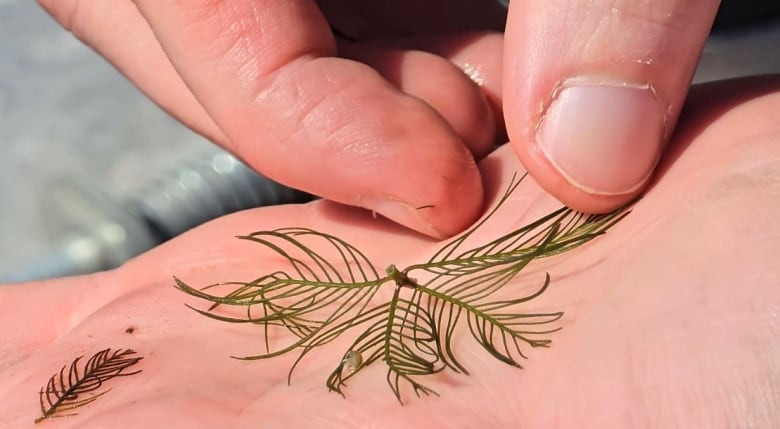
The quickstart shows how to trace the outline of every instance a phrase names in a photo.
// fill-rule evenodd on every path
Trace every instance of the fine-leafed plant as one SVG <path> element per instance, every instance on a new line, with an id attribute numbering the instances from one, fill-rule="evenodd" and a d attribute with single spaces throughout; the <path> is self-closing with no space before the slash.
<path id="1" fill-rule="evenodd" d="M 528 312 L 526 304 L 542 294 L 550 284 L 549 273 L 534 292 L 512 299 L 498 298 L 496 294 L 533 260 L 559 254 L 581 245 L 602 234 L 628 214 L 627 206 L 605 215 L 585 215 L 564 207 L 520 228 L 479 246 L 469 248 L 465 243 L 506 201 L 525 176 L 514 178 L 497 204 L 481 221 L 434 253 L 428 261 L 400 269 L 390 264 L 382 274 L 361 251 L 339 238 L 323 232 L 298 227 L 256 232 L 239 238 L 260 244 L 270 249 L 286 263 L 287 269 L 269 273 L 247 282 L 225 282 L 194 288 L 175 277 L 176 288 L 211 303 L 207 309 L 192 308 L 200 314 L 223 322 L 257 324 L 264 339 L 265 351 L 256 355 L 236 358 L 249 360 L 270 358 L 294 351 L 300 352 L 288 374 L 288 383 L 297 364 L 313 350 L 351 332 L 352 341 L 326 382 L 328 389 L 342 394 L 345 382 L 367 366 L 381 360 L 387 367 L 386 379 L 396 398 L 401 401 L 401 384 L 409 385 L 416 395 L 439 395 L 421 382 L 423 378 L 447 369 L 463 374 L 469 374 L 456 355 L 454 344 L 457 328 L 462 326 L 485 351 L 501 362 L 520 368 L 527 347 L 548 347 L 551 341 L 544 337 L 561 328 L 556 322 L 562 317 L 562 312 Z M 291 340 L 288 344 L 270 346 L 276 329 L 287 331 Z M 381 296 L 376 292 L 386 284 L 393 292 Z"/>
<path id="2" fill-rule="evenodd" d="M 89 404 L 112 389 L 105 389 L 101 390 L 105 382 L 114 378 L 138 374 L 141 370 L 125 372 L 144 358 L 137 355 L 135 351 L 130 349 L 120 349 L 113 351 L 109 349 L 104 349 L 91 356 L 84 365 L 79 364 L 83 356 L 76 357 L 69 366 L 63 366 L 60 371 L 51 376 L 46 385 L 40 389 L 39 395 L 41 414 L 34 422 L 38 423 L 49 418 L 72 416 L 78 414 L 71 411 Z"/>

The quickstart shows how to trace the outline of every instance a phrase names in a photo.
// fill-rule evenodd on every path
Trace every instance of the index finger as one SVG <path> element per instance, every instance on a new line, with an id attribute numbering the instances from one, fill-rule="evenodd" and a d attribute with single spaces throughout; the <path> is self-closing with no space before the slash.
<path id="1" fill-rule="evenodd" d="M 336 57 L 335 45 L 329 26 L 313 1 L 266 0 L 262 1 L 214 0 L 162 2 L 150 0 L 135 1 L 185 83 L 228 138 L 227 146 L 264 174 L 292 186 L 347 204 L 364 206 L 413 229 L 437 237 L 454 234 L 474 220 L 482 206 L 482 181 L 471 154 L 443 118 L 425 103 L 394 88 L 369 66 Z"/>

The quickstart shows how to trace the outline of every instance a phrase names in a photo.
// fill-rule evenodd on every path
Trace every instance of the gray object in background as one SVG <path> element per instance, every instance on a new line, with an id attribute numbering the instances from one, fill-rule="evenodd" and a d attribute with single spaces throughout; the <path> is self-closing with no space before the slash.
<path id="1" fill-rule="evenodd" d="M 102 59 L 57 25 L 36 3 L 28 0 L 0 0 L 0 117 L 0 283 L 91 272 L 113 267 L 162 241 L 210 219 L 237 210 L 261 205 L 304 201 L 309 196 L 278 185 L 254 173 L 244 165 L 163 113 Z"/>
<path id="2" fill-rule="evenodd" d="M 0 278 L 14 278 L 84 272 L 110 267 L 157 242 L 234 206 L 229 194 L 264 187 L 245 177 L 236 188 L 227 189 L 228 182 L 211 174 L 175 173 L 179 168 L 204 168 L 199 154 L 213 150 L 211 145 L 160 111 L 102 59 L 63 30 L 31 0 L 0 0 L 0 147 Z M 724 1 L 723 5 L 749 11 L 718 17 L 731 28 L 713 35 L 703 53 L 695 82 L 745 75 L 780 72 L 780 24 L 776 21 L 754 26 L 740 27 L 767 14 L 767 7 L 779 4 L 775 1 Z M 151 191 L 168 189 L 177 204 L 164 205 L 165 198 Z M 203 194 L 188 193 L 188 185 L 209 183 L 199 189 Z M 197 166 L 173 167 L 173 173 L 164 171 L 170 166 L 180 166 L 188 159 Z M 146 192 L 142 184 L 163 181 Z M 27 267 L 22 261 L 38 261 Z"/>
<path id="3" fill-rule="evenodd" d="M 256 173 L 231 155 L 213 146 L 204 152 L 184 160 L 129 195 L 121 197 L 112 196 L 94 183 L 81 183 L 67 179 L 55 181 L 43 193 L 42 205 L 47 213 L 57 213 L 49 222 L 49 226 L 68 233 L 52 240 L 51 250 L 0 272 L 0 283 L 26 281 L 90 273 L 117 267 L 127 260 L 163 242 L 207 221 L 235 211 L 262 206 L 309 201 L 312 196 L 281 185 Z"/>
<path id="4" fill-rule="evenodd" d="M 144 186 L 130 197 L 129 205 L 139 213 L 158 242 L 170 239 L 196 226 L 226 214 L 249 208 L 309 201 L 312 197 L 305 193 L 279 184 L 258 174 L 233 156 L 215 146 L 194 157 L 183 160 Z"/>
<path id="5" fill-rule="evenodd" d="M 94 184 L 113 197 L 131 194 L 139 185 L 159 175 L 168 166 L 177 164 L 182 155 L 197 153 L 212 147 L 209 142 L 193 133 L 162 112 L 101 58 L 60 27 L 33 0 L 0 0 L 0 140 L 0 274 L 20 269 L 24 262 L 52 252 L 64 238 L 79 233 L 65 214 L 44 205 L 46 189 L 65 178 L 73 183 Z"/>

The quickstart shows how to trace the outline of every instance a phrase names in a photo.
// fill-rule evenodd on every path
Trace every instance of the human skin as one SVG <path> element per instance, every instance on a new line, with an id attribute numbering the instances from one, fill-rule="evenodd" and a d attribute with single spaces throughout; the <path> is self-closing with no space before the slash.
<path id="1" fill-rule="evenodd" d="M 696 86 L 656 179 L 630 215 L 603 236 L 582 247 L 531 266 L 500 292 L 511 298 L 538 284 L 545 270 L 553 277 L 549 291 L 528 305 L 528 310 L 564 310 L 563 329 L 551 335 L 552 348 L 531 350 L 522 370 L 497 362 L 465 335 L 456 340 L 455 351 L 472 375 L 447 374 L 427 381 L 442 396 L 419 399 L 405 390 L 406 405 L 400 406 L 385 383 L 383 363 L 377 362 L 350 380 L 345 399 L 326 390 L 324 382 L 351 340 L 341 338 L 302 361 L 289 387 L 285 378 L 294 355 L 261 361 L 239 361 L 228 356 L 262 352 L 261 328 L 225 324 L 199 316 L 183 304 L 203 305 L 172 287 L 174 274 L 195 286 L 225 280 L 246 280 L 286 267 L 258 246 L 232 237 L 254 231 L 290 226 L 308 227 L 337 235 L 364 251 L 378 267 L 424 261 L 443 244 L 415 234 L 364 211 L 325 201 L 249 210 L 217 219 L 134 259 L 118 269 L 96 275 L 0 287 L 0 427 L 29 428 L 39 414 L 38 390 L 53 373 L 79 355 L 89 355 L 105 347 L 135 349 L 143 358 L 139 375 L 109 381 L 111 391 L 71 417 L 41 424 L 59 428 L 280 427 L 379 427 L 684 428 L 780 427 L 780 323 L 780 221 L 780 76 Z M 499 236 L 560 205 L 529 178 L 474 240 L 482 242 Z M 480 165 L 490 201 L 504 190 L 513 172 L 522 170 L 507 146 L 484 159 Z"/>
<path id="2" fill-rule="evenodd" d="M 507 135 L 518 158 L 545 190 L 570 207 L 589 212 L 607 212 L 629 201 L 646 186 L 676 122 L 719 0 L 512 0 L 508 14 L 494 0 L 177 0 L 38 0 L 56 20 L 107 59 L 161 107 L 198 132 L 242 158 L 256 170 L 277 181 L 333 201 L 368 208 L 400 224 L 433 237 L 442 238 L 461 232 L 479 216 L 485 194 L 476 162 Z M 358 41 L 333 38 L 332 27 Z M 494 31 L 506 29 L 505 37 Z"/>

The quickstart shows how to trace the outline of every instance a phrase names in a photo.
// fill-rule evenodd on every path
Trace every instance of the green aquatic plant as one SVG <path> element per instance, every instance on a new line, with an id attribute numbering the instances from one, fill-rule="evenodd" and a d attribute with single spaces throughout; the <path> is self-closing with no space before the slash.
<path id="1" fill-rule="evenodd" d="M 525 176 L 513 178 L 507 190 L 492 210 L 472 227 L 434 253 L 428 261 L 400 269 L 390 264 L 382 274 L 360 250 L 336 236 L 306 228 L 286 228 L 257 232 L 238 238 L 264 245 L 287 263 L 287 269 L 269 273 L 248 282 L 230 282 L 213 284 L 197 289 L 175 277 L 176 287 L 186 293 L 212 303 L 207 309 L 191 308 L 203 315 L 223 322 L 256 324 L 261 327 L 265 348 L 264 353 L 236 358 L 249 360 L 270 358 L 294 351 L 300 351 L 288 374 L 288 384 L 296 366 L 309 352 L 353 331 L 353 341 L 327 379 L 326 386 L 342 395 L 346 381 L 379 359 L 387 365 L 387 381 L 395 397 L 401 402 L 401 385 L 405 383 L 419 395 L 439 395 L 420 381 L 425 377 L 445 370 L 468 374 L 468 370 L 457 358 L 454 345 L 457 328 L 462 325 L 483 349 L 501 362 L 518 367 L 528 347 L 548 347 L 551 341 L 545 337 L 561 328 L 556 323 L 563 316 L 561 312 L 528 312 L 525 304 L 544 293 L 550 284 L 549 273 L 534 292 L 512 299 L 501 299 L 494 296 L 533 260 L 566 252 L 599 236 L 629 213 L 627 206 L 605 215 L 586 215 L 563 207 L 533 222 L 482 245 L 468 248 L 467 241 L 506 201 Z M 289 344 L 271 347 L 269 339 L 276 328 L 292 334 Z M 383 299 L 377 292 L 384 284 L 393 289 L 392 296 Z"/>
<path id="2" fill-rule="evenodd" d="M 105 382 L 114 378 L 133 375 L 142 372 L 139 370 L 125 372 L 144 358 L 137 355 L 135 351 L 130 349 L 120 349 L 113 351 L 109 349 L 104 349 L 91 356 L 83 366 L 79 364 L 83 356 L 76 357 L 69 366 L 63 366 L 60 371 L 51 376 L 46 385 L 40 389 L 39 395 L 41 414 L 34 422 L 37 424 L 46 419 L 77 415 L 71 411 L 90 404 L 111 389 L 102 389 Z"/>

